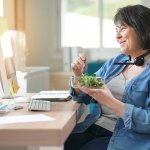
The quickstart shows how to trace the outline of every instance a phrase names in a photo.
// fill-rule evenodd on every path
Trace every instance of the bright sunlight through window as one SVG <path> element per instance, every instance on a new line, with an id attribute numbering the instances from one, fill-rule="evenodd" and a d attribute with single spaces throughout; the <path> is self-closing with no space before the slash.
<path id="1" fill-rule="evenodd" d="M 113 18 L 118 8 L 128 5 L 136 4 L 140 4 L 143 2 L 140 0 L 63 0 L 63 12 L 64 12 L 62 16 L 62 46 L 65 47 L 65 46 L 70 47 L 75 47 L 73 46 L 88 48 L 119 48 L 119 46 L 115 38 L 115 28 L 113 20 Z"/>

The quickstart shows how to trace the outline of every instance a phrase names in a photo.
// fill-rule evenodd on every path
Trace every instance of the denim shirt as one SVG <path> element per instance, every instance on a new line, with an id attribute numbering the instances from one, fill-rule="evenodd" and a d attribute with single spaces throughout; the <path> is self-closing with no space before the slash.
<path id="1" fill-rule="evenodd" d="M 122 100 L 125 104 L 125 108 L 123 118 L 118 118 L 114 131 L 108 146 L 108 150 L 133 150 L 131 149 L 140 150 L 150 150 L 150 61 L 148 61 L 144 70 L 138 75 L 131 79 L 127 85 L 126 86 L 123 95 Z M 128 61 L 128 56 L 123 54 L 121 54 L 116 57 L 109 60 L 96 72 L 96 76 L 102 76 L 106 85 L 111 79 L 120 74 L 123 70 L 125 66 L 126 65 L 114 65 L 114 62 L 121 62 Z M 98 103 L 94 105 L 93 113 L 88 115 L 83 122 L 77 124 L 73 132 L 74 133 L 78 133 L 83 132 L 91 125 L 96 122 L 99 117 L 101 117 L 101 107 Z M 74 100 L 80 103 L 83 103 L 87 104 L 91 103 L 92 98 L 88 95 L 82 92 L 77 95 L 76 96 L 72 88 L 70 88 L 70 92 L 73 97 Z"/>

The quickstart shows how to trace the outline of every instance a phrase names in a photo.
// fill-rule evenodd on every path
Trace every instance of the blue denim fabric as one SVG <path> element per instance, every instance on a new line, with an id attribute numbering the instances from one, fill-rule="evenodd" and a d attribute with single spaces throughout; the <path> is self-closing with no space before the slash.
<path id="1" fill-rule="evenodd" d="M 117 121 L 116 127 L 115 127 L 113 135 L 109 143 L 108 150 L 130 150 L 134 149 L 139 150 L 150 150 L 150 61 L 149 61 L 146 66 L 143 72 L 138 75 L 129 81 L 125 88 L 122 100 L 125 104 L 125 109 L 123 118 L 119 118 Z M 95 73 L 98 77 L 99 76 L 103 77 L 104 81 L 106 84 L 113 78 L 121 73 L 125 66 L 126 65 L 114 65 L 114 62 L 121 62 L 128 61 L 128 56 L 123 54 L 121 54 L 116 57 L 109 60 Z M 88 127 L 97 121 L 97 120 L 101 115 L 101 108 L 99 104 L 95 104 L 97 105 L 94 105 L 93 113 L 88 115 L 84 122 L 81 123 L 76 126 L 73 132 L 77 133 L 85 131 Z M 76 96 L 72 88 L 70 86 L 70 92 L 73 97 L 74 100 L 80 103 L 90 104 L 91 97 L 86 94 L 81 92 L 77 95 Z"/>

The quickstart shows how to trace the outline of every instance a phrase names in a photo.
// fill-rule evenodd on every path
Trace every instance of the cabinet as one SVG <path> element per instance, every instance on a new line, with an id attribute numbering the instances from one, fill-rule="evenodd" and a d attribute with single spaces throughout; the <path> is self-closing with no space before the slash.
<path id="1" fill-rule="evenodd" d="M 50 89 L 53 90 L 68 90 L 69 88 L 69 83 L 70 77 L 74 74 L 71 72 L 51 72 L 50 75 Z"/>
<path id="2" fill-rule="evenodd" d="M 18 94 L 33 93 L 40 92 L 38 91 L 45 90 L 49 90 L 50 80 L 49 75 L 50 77 L 50 68 L 48 67 L 25 67 L 24 69 L 20 70 L 18 70 L 16 74 L 17 76 L 17 80 L 20 87 L 19 92 L 18 90 Z"/>

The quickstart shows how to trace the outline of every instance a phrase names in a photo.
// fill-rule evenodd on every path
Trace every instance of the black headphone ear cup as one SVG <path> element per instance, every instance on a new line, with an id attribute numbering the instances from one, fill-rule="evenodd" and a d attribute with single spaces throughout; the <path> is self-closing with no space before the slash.
<path id="1" fill-rule="evenodd" d="M 143 66 L 144 62 L 144 57 L 137 57 L 136 59 L 135 57 L 134 64 L 137 66 Z"/>

